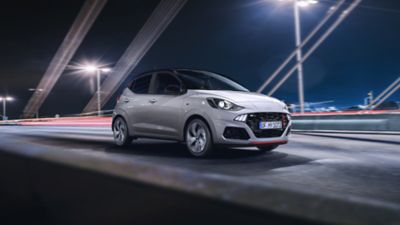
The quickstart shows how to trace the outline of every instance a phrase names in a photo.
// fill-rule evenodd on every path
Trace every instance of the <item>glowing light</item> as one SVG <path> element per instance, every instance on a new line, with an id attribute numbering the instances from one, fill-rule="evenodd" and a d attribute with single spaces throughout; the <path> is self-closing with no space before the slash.
<path id="1" fill-rule="evenodd" d="M 311 4 L 307 1 L 299 1 L 298 0 L 297 5 L 301 7 L 306 7 L 310 5 Z"/>
<path id="2" fill-rule="evenodd" d="M 104 72 L 102 73 L 107 73 L 111 71 L 111 68 L 103 67 L 99 65 L 95 64 L 85 64 L 87 65 L 78 66 L 77 69 L 81 70 L 88 73 L 93 73 L 99 71 Z"/>
<path id="3" fill-rule="evenodd" d="M 101 68 L 101 70 L 102 72 L 107 73 L 111 72 L 111 68 Z"/>
<path id="4" fill-rule="evenodd" d="M 15 99 L 13 97 L 7 96 L 5 97 L 0 97 L 0 101 L 12 101 Z"/>
<path id="5" fill-rule="evenodd" d="M 81 64 L 78 66 L 72 66 L 70 67 L 77 69 L 79 73 L 80 72 L 90 73 L 91 75 L 95 75 L 97 79 L 97 91 L 96 95 L 97 99 L 97 108 L 98 116 L 101 116 L 102 112 L 101 111 L 101 92 L 102 94 L 101 87 L 101 77 L 102 73 L 107 73 L 111 71 L 111 69 L 100 65 L 97 63 L 83 63 L 85 64 Z"/>
<path id="6" fill-rule="evenodd" d="M 307 7 L 307 6 L 316 4 L 319 2 L 316 0 L 298 0 L 297 2 L 298 6 L 303 7 Z"/>
<path id="7" fill-rule="evenodd" d="M 94 65 L 85 65 L 87 66 L 83 66 L 81 69 L 85 71 L 90 73 L 95 72 L 100 69 L 96 66 Z"/>
<path id="8" fill-rule="evenodd" d="M 39 88 L 39 89 L 34 88 L 30 88 L 27 90 L 32 91 L 42 92 L 44 89 Z"/>
<path id="9" fill-rule="evenodd" d="M 302 1 L 297 1 L 298 6 L 302 7 L 306 7 L 310 5 L 314 5 L 318 3 L 318 1 L 316 0 L 300 0 Z"/>
<path id="10" fill-rule="evenodd" d="M 291 0 L 293 1 L 287 0 L 277 0 L 280 2 L 292 2 L 296 1 L 298 6 L 301 7 L 305 7 L 316 4 L 320 1 L 316 0 Z"/>

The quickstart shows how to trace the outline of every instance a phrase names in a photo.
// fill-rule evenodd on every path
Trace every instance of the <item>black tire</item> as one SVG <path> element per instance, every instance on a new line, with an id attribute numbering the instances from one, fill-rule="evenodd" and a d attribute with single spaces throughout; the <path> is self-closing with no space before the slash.
<path id="1" fill-rule="evenodd" d="M 113 132 L 114 140 L 115 145 L 120 146 L 126 146 L 130 145 L 134 138 L 130 136 L 128 129 L 128 127 L 126 121 L 121 117 L 117 117 L 119 118 L 116 118 L 113 124 L 113 129 L 112 127 Z"/>
<path id="2" fill-rule="evenodd" d="M 213 143 L 212 136 L 210 130 L 207 125 L 203 120 L 199 119 L 192 119 L 187 125 L 185 129 L 185 135 L 186 145 L 188 150 L 193 156 L 198 157 L 205 157 L 210 155 L 213 151 Z"/>
<path id="3" fill-rule="evenodd" d="M 257 147 L 260 151 L 261 153 L 265 153 L 270 152 L 277 148 L 279 146 L 277 145 L 264 145 L 260 146 L 257 146 Z"/>

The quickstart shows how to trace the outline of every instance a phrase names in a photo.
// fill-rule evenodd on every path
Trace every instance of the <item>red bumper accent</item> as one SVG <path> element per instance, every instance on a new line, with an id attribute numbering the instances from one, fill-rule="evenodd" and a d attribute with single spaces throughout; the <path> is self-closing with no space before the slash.
<path id="1" fill-rule="evenodd" d="M 266 141 L 260 142 L 254 141 L 250 143 L 253 145 L 279 145 L 286 144 L 289 142 L 287 141 L 283 141 L 279 140 L 277 141 Z"/>

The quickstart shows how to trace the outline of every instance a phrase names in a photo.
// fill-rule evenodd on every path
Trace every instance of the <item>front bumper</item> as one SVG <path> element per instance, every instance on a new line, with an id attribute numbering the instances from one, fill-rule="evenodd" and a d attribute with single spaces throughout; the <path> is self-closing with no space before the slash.
<path id="1" fill-rule="evenodd" d="M 288 143 L 288 136 L 290 132 L 292 124 L 289 113 L 284 111 L 260 111 L 242 110 L 235 112 L 226 111 L 218 110 L 211 120 L 212 127 L 213 131 L 213 137 L 214 143 L 223 145 L 236 146 L 247 146 L 270 145 L 280 145 Z M 253 125 L 249 121 L 249 115 L 246 121 L 242 122 L 233 120 L 238 116 L 243 114 L 250 115 L 259 115 L 263 114 L 274 115 L 284 115 L 287 120 L 284 125 L 283 129 L 271 130 L 256 130 Z M 236 137 L 234 138 L 227 138 L 226 131 L 227 128 L 237 128 L 241 130 L 246 132 L 248 136 L 240 139 Z M 264 117 L 263 117 L 263 119 L 269 119 Z"/>

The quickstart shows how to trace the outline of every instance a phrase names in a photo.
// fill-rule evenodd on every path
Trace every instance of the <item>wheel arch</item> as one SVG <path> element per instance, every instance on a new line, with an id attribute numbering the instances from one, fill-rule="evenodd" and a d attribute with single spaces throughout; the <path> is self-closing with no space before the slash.
<path id="1" fill-rule="evenodd" d="M 214 132 L 206 118 L 198 114 L 194 114 L 190 116 L 186 119 L 186 120 L 184 124 L 182 136 L 182 140 L 185 141 L 186 141 L 186 133 L 187 127 L 190 122 L 195 119 L 199 119 L 203 121 L 205 123 L 209 130 L 211 134 L 210 137 L 211 135 L 212 142 L 214 138 L 213 137 Z"/>
<path id="2" fill-rule="evenodd" d="M 130 135 L 130 131 L 129 126 L 126 119 L 121 115 L 119 114 L 115 116 L 114 117 L 112 121 L 111 128 L 113 132 L 114 126 L 114 124 L 117 119 L 120 118 L 124 120 L 126 124 L 128 132 L 128 135 Z"/>

